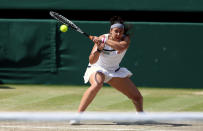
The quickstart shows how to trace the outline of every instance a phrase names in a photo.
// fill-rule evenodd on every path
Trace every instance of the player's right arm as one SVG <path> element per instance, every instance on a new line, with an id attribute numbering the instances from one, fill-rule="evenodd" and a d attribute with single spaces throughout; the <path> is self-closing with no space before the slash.
<path id="1" fill-rule="evenodd" d="M 89 56 L 89 63 L 92 64 L 96 63 L 99 58 L 100 54 L 104 47 L 104 43 L 98 42 L 96 42 L 94 41 L 95 44 Z"/>

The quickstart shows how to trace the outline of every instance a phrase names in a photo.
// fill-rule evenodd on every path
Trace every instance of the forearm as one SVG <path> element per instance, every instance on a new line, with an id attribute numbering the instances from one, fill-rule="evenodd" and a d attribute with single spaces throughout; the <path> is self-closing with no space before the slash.
<path id="1" fill-rule="evenodd" d="M 92 52 L 89 57 L 89 63 L 92 64 L 96 63 L 99 58 L 100 54 L 100 52 L 96 50 L 97 51 Z"/>
<path id="2" fill-rule="evenodd" d="M 104 43 L 107 45 L 108 45 L 114 49 L 118 51 L 122 51 L 128 48 L 128 45 L 126 41 L 122 41 L 120 42 L 112 40 L 109 40 L 109 39 Z"/>
<path id="3" fill-rule="evenodd" d="M 126 47 L 124 44 L 123 46 L 121 42 L 114 41 L 112 40 L 108 40 L 104 43 L 106 44 L 113 48 L 114 49 L 120 51 L 124 50 Z"/>

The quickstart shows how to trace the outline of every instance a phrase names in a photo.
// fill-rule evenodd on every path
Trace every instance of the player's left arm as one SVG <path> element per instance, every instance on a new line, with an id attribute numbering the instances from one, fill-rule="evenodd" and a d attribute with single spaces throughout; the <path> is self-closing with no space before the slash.
<path id="1" fill-rule="evenodd" d="M 122 41 L 118 42 L 113 40 L 108 40 L 110 39 L 106 40 L 105 44 L 109 45 L 109 46 L 118 51 L 121 52 L 125 50 L 129 47 L 130 41 L 130 40 L 129 36 L 126 36 Z"/>

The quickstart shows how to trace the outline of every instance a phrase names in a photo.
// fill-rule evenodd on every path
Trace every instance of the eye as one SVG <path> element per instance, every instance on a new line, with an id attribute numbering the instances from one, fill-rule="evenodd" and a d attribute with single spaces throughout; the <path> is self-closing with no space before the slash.
<path id="1" fill-rule="evenodd" d="M 119 31 L 117 30 L 115 30 L 115 33 L 119 33 Z"/>
<path id="2" fill-rule="evenodd" d="M 114 31 L 113 29 L 114 33 L 118 34 L 116 33 L 122 34 L 123 32 L 123 30 L 118 28 L 115 28 Z"/>

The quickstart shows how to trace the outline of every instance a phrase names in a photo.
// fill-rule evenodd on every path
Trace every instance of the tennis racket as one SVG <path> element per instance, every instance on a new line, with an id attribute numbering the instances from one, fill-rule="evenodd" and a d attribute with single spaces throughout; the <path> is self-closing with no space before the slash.
<path id="1" fill-rule="evenodd" d="M 61 15 L 58 13 L 51 11 L 50 10 L 50 15 L 57 20 L 62 23 L 70 27 L 74 30 L 82 34 L 87 37 L 91 40 L 93 40 L 94 36 L 92 36 L 83 31 L 76 25 L 71 21 L 65 17 Z"/>

